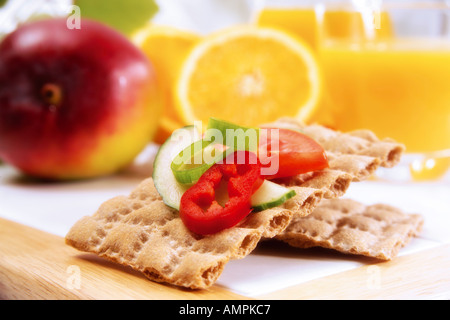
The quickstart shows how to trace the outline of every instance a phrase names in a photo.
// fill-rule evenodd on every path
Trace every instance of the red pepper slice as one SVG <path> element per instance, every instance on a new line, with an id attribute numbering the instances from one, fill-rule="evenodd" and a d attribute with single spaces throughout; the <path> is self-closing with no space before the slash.
<path id="1" fill-rule="evenodd" d="M 180 204 L 180 216 L 187 228 L 196 233 L 202 235 L 212 234 L 234 226 L 244 218 L 251 212 L 251 195 L 260 187 L 263 182 L 261 175 L 261 165 L 256 155 L 248 151 L 237 151 L 225 159 L 225 163 L 216 163 L 203 174 L 198 181 L 183 194 Z M 220 205 L 216 199 L 216 192 L 222 181 L 227 182 L 228 200 L 224 206 Z"/>

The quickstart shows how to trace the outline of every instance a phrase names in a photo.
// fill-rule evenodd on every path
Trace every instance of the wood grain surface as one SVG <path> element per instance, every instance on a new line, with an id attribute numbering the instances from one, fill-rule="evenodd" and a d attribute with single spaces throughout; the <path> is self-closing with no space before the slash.
<path id="1" fill-rule="evenodd" d="M 187 290 L 152 282 L 139 273 L 91 254 L 82 253 L 66 245 L 63 238 L 4 219 L 0 219 L 0 299 L 7 299 L 122 299 L 203 299 L 240 300 L 249 298 L 234 293 L 216 285 L 207 290 Z M 418 253 L 400 257 L 392 261 L 369 265 L 308 282 L 256 298 L 265 299 L 450 299 L 450 245 L 447 244 Z"/>
<path id="2" fill-rule="evenodd" d="M 398 257 L 391 261 L 371 264 L 308 282 L 260 297 L 262 299 L 310 299 L 375 300 L 396 300 L 400 299 L 413 300 L 433 300 L 450 299 L 450 245 L 446 244 L 414 254 Z"/>
<path id="3" fill-rule="evenodd" d="M 204 290 L 199 291 L 185 290 L 153 282 L 131 269 L 105 260 L 94 255 L 82 253 L 66 245 L 62 237 L 46 233 L 39 230 L 0 218 L 0 299 L 7 299 L 132 299 L 247 299 L 217 286 Z"/>

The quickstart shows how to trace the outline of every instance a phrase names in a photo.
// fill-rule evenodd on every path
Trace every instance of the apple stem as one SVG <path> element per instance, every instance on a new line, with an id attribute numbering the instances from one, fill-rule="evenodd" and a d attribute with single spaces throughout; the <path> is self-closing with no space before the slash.
<path id="1" fill-rule="evenodd" d="M 47 83 L 42 87 L 41 92 L 41 96 L 45 103 L 51 106 L 56 107 L 60 105 L 61 104 L 62 96 L 62 90 L 60 86 L 52 83 Z"/>

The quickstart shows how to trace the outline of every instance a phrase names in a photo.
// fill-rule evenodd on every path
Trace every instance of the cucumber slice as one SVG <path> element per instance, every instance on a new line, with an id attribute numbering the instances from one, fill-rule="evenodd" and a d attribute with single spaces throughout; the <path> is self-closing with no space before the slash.
<path id="1" fill-rule="evenodd" d="M 176 130 L 166 141 L 160 148 L 156 156 L 154 163 L 153 178 L 155 186 L 162 198 L 165 204 L 174 209 L 179 210 L 180 200 L 183 193 L 192 185 L 178 182 L 172 170 L 171 165 L 174 159 L 185 149 L 197 141 L 201 141 L 201 137 L 198 129 L 194 126 L 189 126 Z M 295 191 L 282 186 L 266 179 L 259 189 L 252 195 L 251 204 L 255 211 L 259 211 L 275 207 L 280 205 L 290 198 L 296 195 Z"/>
<path id="2" fill-rule="evenodd" d="M 200 133 L 195 126 L 189 126 L 177 130 L 168 138 L 160 148 L 155 158 L 153 172 L 153 178 L 155 186 L 162 198 L 165 204 L 172 208 L 179 210 L 180 199 L 183 194 L 190 186 L 189 184 L 182 184 L 178 182 L 173 174 L 171 167 L 171 164 L 174 158 L 184 149 L 196 141 L 201 139 Z"/>
<path id="3" fill-rule="evenodd" d="M 251 200 L 251 205 L 254 211 L 260 211 L 278 206 L 286 201 L 296 195 L 296 193 L 294 190 L 287 188 L 275 183 L 265 179 L 260 188 L 252 195 Z"/>
<path id="4" fill-rule="evenodd" d="M 225 150 L 223 145 L 219 144 L 211 143 L 208 141 L 198 140 L 180 152 L 173 160 L 171 164 L 172 172 L 178 182 L 185 184 L 191 184 L 196 182 L 201 176 L 205 172 L 213 165 L 217 162 L 225 158 L 232 150 Z"/>
<path id="5" fill-rule="evenodd" d="M 245 127 L 212 117 L 209 120 L 207 129 L 205 133 L 205 140 L 211 141 L 215 140 L 215 134 L 220 133 L 221 138 L 220 142 L 236 150 L 243 150 L 250 151 L 256 153 L 258 148 L 259 136 L 259 128 L 255 128 Z"/>
<path id="6" fill-rule="evenodd" d="M 190 184 L 196 182 L 204 172 L 208 170 L 212 165 L 222 160 L 236 150 L 245 150 L 257 153 L 259 137 L 259 128 L 247 128 L 214 118 L 209 118 L 208 126 L 203 139 L 192 144 L 181 150 L 179 154 L 172 160 L 171 167 L 173 174 L 178 182 L 185 184 Z"/>

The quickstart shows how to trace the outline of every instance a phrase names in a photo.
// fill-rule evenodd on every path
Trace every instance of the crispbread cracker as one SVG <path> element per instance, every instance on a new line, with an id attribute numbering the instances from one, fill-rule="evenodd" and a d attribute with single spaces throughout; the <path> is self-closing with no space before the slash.
<path id="1" fill-rule="evenodd" d="M 327 128 L 316 124 L 310 125 L 304 125 L 294 119 L 288 118 L 282 118 L 277 121 L 264 126 L 269 127 L 277 127 L 298 130 L 314 139 L 325 149 L 329 162 L 331 168 L 335 170 L 341 170 L 353 175 L 355 181 L 360 181 L 364 180 L 374 173 L 379 166 L 390 168 L 398 164 L 406 146 L 388 138 L 382 140 L 378 139 L 374 133 L 368 130 L 358 130 L 345 133 Z M 294 181 L 298 177 L 292 177 Z"/>
<path id="2" fill-rule="evenodd" d="M 395 156 L 389 161 L 389 154 L 394 153 L 399 156 L 404 148 L 399 144 L 389 142 L 389 146 L 381 148 L 387 143 L 376 139 L 371 135 L 364 137 L 338 133 L 323 127 L 313 126 L 315 139 L 322 141 L 330 159 L 330 168 L 313 173 L 300 175 L 280 182 L 294 189 L 297 195 L 278 207 L 251 214 L 234 227 L 210 236 L 200 236 L 192 233 L 186 228 L 175 210 L 171 209 L 164 204 L 153 183 L 151 178 L 145 180 L 128 196 L 116 197 L 104 203 L 93 216 L 83 218 L 74 225 L 66 236 L 66 243 L 80 250 L 90 252 L 133 268 L 140 271 L 153 280 L 191 288 L 207 288 L 215 282 L 229 260 L 243 258 L 253 250 L 261 238 L 271 238 L 281 233 L 290 223 L 293 217 L 301 217 L 309 215 L 323 198 L 335 198 L 343 195 L 351 182 L 364 180 L 381 165 L 389 166 L 388 161 L 396 162 Z M 355 144 L 359 146 L 356 154 L 353 148 L 337 149 L 336 144 Z M 380 154 L 374 154 L 367 148 L 375 148 Z M 327 137 L 334 139 L 332 144 L 326 144 Z M 302 126 L 302 130 L 308 130 L 310 126 Z"/>
<path id="3" fill-rule="evenodd" d="M 276 239 L 286 242 L 292 246 L 301 248 L 322 247 L 350 254 L 362 255 L 384 260 L 391 260 L 397 255 L 400 249 L 409 242 L 412 237 L 417 236 L 423 226 L 423 218 L 416 214 L 406 214 L 398 209 L 388 205 L 380 204 L 366 206 L 353 200 L 345 199 L 332 199 L 322 201 L 312 214 L 305 217 L 294 217 L 290 224 L 281 234 L 277 235 Z"/>
<path id="4" fill-rule="evenodd" d="M 164 204 L 155 187 L 151 178 L 145 180 L 127 197 L 120 196 L 103 203 L 93 216 L 83 218 L 74 225 L 66 236 L 66 243 L 80 250 L 94 253 L 142 272 L 148 277 L 153 280 L 191 288 L 206 288 L 214 283 L 229 260 L 243 258 L 251 252 L 262 237 L 273 237 L 287 227 L 293 216 L 293 211 L 286 208 L 296 208 L 302 211 L 301 215 L 308 215 L 322 198 L 323 191 L 311 188 L 299 188 L 296 196 L 282 206 L 250 215 L 234 227 L 210 236 L 200 236 L 189 231 L 179 217 L 177 212 Z"/>

